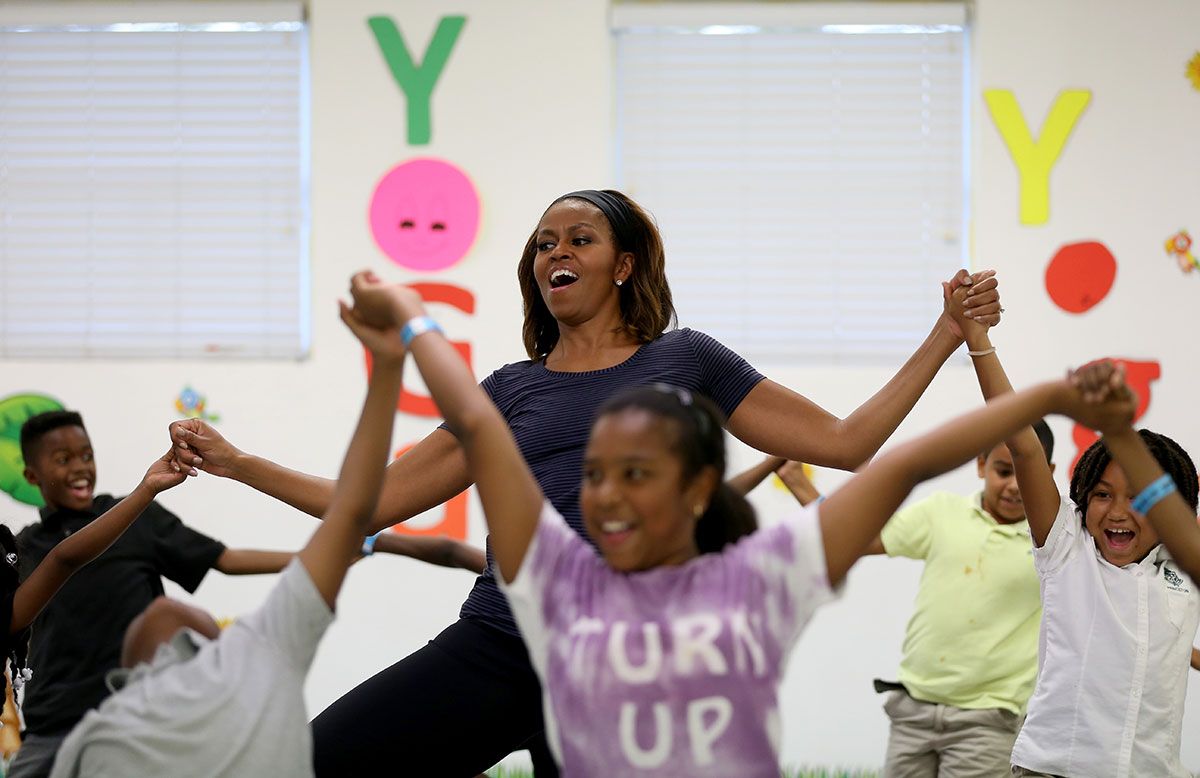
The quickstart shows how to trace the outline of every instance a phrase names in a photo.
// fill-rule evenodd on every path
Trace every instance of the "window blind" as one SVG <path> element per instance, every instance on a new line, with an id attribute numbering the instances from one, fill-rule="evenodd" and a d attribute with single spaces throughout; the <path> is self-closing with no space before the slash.
<path id="1" fill-rule="evenodd" d="M 757 364 L 890 364 L 907 356 L 926 335 L 941 307 L 940 283 L 966 264 L 965 23 L 961 4 L 927 4 L 908 11 L 900 4 L 880 3 L 873 19 L 871 5 L 619 6 L 613 16 L 616 49 L 617 157 L 619 185 L 654 213 L 662 229 L 681 324 L 706 331 Z"/>
<path id="2" fill-rule="evenodd" d="M 0 15 L 0 357 L 198 357 L 297 358 L 308 350 L 306 36 L 300 9 L 296 3 L 253 3 L 253 16 L 239 16 L 236 5 L 188 3 L 186 21 L 151 17 L 134 22 L 118 21 L 122 6 L 113 5 L 111 21 L 96 21 L 94 3 L 87 23 L 73 24 L 60 17 L 40 25 L 26 8 L 20 22 Z"/>

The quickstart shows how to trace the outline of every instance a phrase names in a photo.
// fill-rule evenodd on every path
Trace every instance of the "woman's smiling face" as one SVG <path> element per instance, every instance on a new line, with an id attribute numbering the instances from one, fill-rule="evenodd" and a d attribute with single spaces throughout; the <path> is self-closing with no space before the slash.
<path id="1" fill-rule="evenodd" d="M 534 280 L 547 307 L 556 320 L 568 325 L 578 325 L 609 309 L 619 315 L 620 305 L 616 281 L 627 279 L 632 268 L 632 255 L 618 251 L 611 227 L 602 212 L 592 204 L 580 199 L 571 198 L 554 203 L 542 217 L 535 233 L 536 252 L 533 265 Z"/>

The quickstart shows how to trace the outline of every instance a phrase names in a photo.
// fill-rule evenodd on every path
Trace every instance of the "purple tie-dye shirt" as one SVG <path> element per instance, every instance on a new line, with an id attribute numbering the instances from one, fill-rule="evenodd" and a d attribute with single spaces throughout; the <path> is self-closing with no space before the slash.
<path id="1" fill-rule="evenodd" d="M 570 528 L 547 501 L 535 535 L 516 580 L 504 588 L 543 686 L 548 740 L 566 776 L 618 775 L 778 777 L 779 714 L 777 693 L 789 651 L 817 606 L 831 597 L 815 506 L 779 525 L 758 531 L 719 554 L 705 554 L 684 565 L 628 574 L 615 571 Z"/>

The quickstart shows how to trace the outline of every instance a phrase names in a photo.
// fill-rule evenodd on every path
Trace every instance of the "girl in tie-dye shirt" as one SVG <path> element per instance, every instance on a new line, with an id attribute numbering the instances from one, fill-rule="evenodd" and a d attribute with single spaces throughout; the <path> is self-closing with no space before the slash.
<path id="1" fill-rule="evenodd" d="M 597 414 L 584 457 L 581 506 L 585 526 L 600 556 L 569 528 L 543 496 L 515 444 L 507 424 L 477 385 L 455 350 L 427 316 L 417 293 L 370 278 L 355 281 L 356 309 L 390 317 L 412 335 L 410 348 L 432 395 L 463 446 L 486 516 L 499 575 L 542 683 L 550 744 L 566 775 L 778 776 L 778 688 L 790 649 L 816 607 L 825 601 L 916 483 L 962 464 L 1049 412 L 1076 412 L 1085 405 L 1069 381 L 1056 381 L 1000 400 L 881 456 L 822 503 L 774 527 L 758 531 L 751 507 L 724 484 L 725 450 L 720 413 L 708 400 L 662 385 L 629 389 L 606 403 Z"/>

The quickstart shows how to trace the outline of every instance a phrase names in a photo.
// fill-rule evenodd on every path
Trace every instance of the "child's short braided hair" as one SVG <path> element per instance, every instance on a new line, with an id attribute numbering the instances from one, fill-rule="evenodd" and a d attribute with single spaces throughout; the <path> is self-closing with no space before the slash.
<path id="1" fill-rule="evenodd" d="M 1174 481 L 1179 493 L 1195 514 L 1197 509 L 1199 488 L 1196 467 L 1188 453 L 1171 438 L 1142 428 L 1138 433 L 1160 466 Z M 1092 492 L 1112 459 L 1111 455 L 1102 440 L 1097 440 L 1081 456 L 1072 475 L 1070 486 L 1070 496 L 1081 516 L 1086 515 L 1086 507 Z"/>

